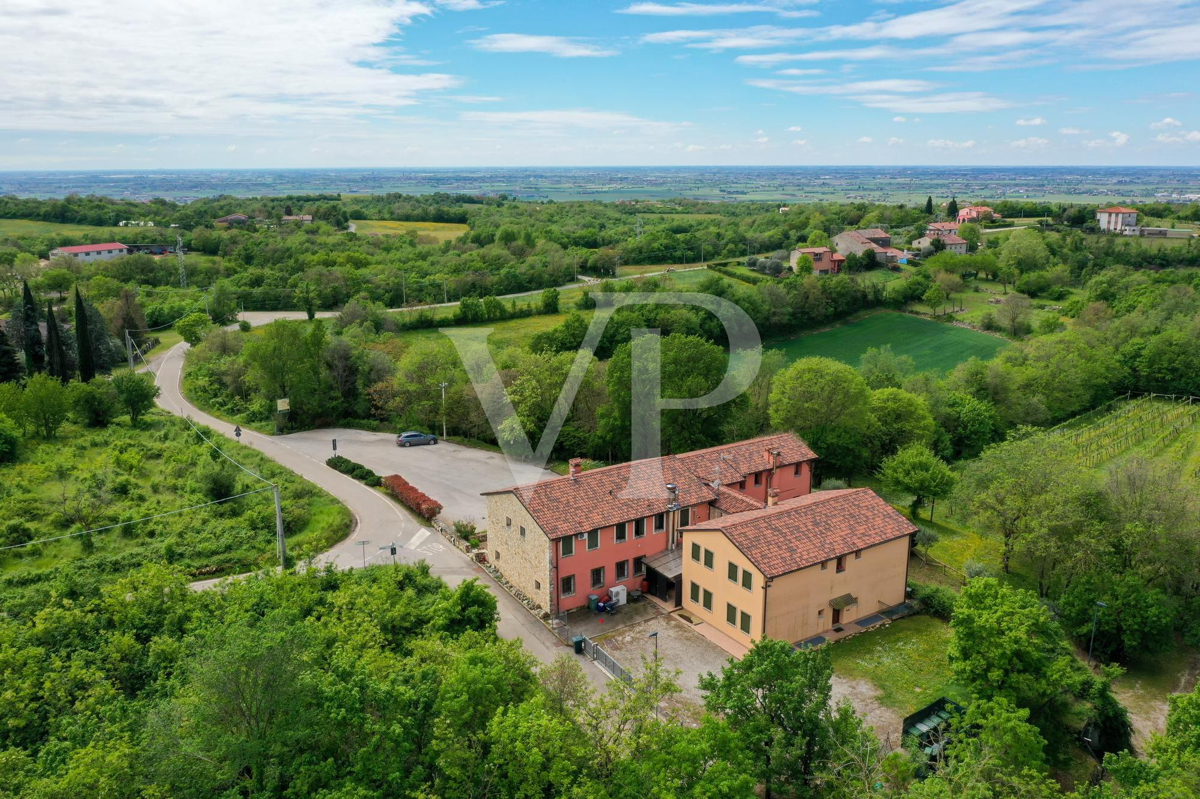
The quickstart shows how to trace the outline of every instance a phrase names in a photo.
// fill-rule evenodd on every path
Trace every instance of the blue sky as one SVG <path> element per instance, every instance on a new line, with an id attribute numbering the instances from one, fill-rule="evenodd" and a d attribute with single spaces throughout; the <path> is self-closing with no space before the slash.
<path id="1" fill-rule="evenodd" d="M 0 18 L 0 169 L 303 167 L 374 166 L 958 164 L 1199 165 L 1200 161 L 1200 0 L 660 0 L 176 0 L 171 4 L 142 0 L 5 0 Z"/>

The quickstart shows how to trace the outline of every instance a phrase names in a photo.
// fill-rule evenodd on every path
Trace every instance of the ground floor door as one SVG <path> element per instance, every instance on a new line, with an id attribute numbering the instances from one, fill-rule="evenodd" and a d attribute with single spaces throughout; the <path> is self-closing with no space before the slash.
<path id="1" fill-rule="evenodd" d="M 842 610 L 839 608 L 834 608 L 832 611 L 832 621 L 833 625 L 837 625 L 841 623 Z"/>

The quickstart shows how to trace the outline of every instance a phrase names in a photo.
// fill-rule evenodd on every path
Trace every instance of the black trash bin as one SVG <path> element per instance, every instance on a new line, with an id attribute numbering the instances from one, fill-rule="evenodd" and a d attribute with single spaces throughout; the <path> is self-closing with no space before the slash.
<path id="1" fill-rule="evenodd" d="M 580 654 L 580 655 L 584 653 L 584 636 L 577 636 L 573 638 L 573 645 L 575 654 Z"/>

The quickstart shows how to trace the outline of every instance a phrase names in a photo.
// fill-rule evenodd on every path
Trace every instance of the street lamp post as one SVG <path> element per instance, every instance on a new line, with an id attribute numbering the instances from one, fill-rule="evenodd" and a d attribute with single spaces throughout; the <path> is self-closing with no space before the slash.
<path id="1" fill-rule="evenodd" d="M 449 384 L 446 380 L 439 383 L 442 396 L 442 411 L 443 433 L 442 438 L 445 439 L 447 434 L 446 421 L 446 389 Z"/>
<path id="2" fill-rule="evenodd" d="M 1093 616 L 1093 621 L 1088 653 L 1088 665 L 1091 666 L 1093 661 L 1093 654 L 1094 640 L 1097 624 L 1099 609 L 1107 607 L 1106 603 L 1097 600 Z"/>

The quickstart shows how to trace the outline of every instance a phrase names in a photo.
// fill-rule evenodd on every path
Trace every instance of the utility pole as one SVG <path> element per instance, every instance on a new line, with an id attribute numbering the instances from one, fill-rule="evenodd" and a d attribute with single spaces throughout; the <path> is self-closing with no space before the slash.
<path id="1" fill-rule="evenodd" d="M 183 248 L 183 242 L 181 234 L 177 234 L 177 247 L 176 251 L 179 273 L 180 288 L 186 288 L 187 284 L 186 271 Z"/>
<path id="2" fill-rule="evenodd" d="M 284 524 L 282 512 L 280 492 L 279 486 L 276 483 L 273 488 L 275 508 L 277 541 L 279 558 L 282 570 L 286 571 L 286 545 L 284 531 Z"/>
<path id="3" fill-rule="evenodd" d="M 363 560 L 363 566 L 365 570 L 367 563 L 365 555 L 366 547 L 371 542 L 367 541 L 361 541 L 356 544 L 361 547 L 362 556 Z"/>
<path id="4" fill-rule="evenodd" d="M 1088 661 L 1087 661 L 1089 668 L 1092 664 L 1092 657 L 1094 642 L 1099 610 L 1108 606 L 1105 602 L 1097 601 L 1095 605 L 1091 635 L 1089 644 L 1088 657 Z"/>
<path id="5" fill-rule="evenodd" d="M 446 421 L 446 389 L 449 384 L 447 381 L 443 381 L 439 383 L 442 395 L 442 412 L 443 432 L 442 439 L 446 439 L 447 434 Z"/>
<path id="6" fill-rule="evenodd" d="M 127 352 L 129 369 L 134 370 L 134 360 L 132 338 L 128 329 L 125 329 L 125 341 Z"/>
<path id="7" fill-rule="evenodd" d="M 658 669 L 658 644 L 659 632 L 656 631 L 649 634 L 649 637 L 654 639 L 655 649 L 654 662 L 655 660 L 655 679 L 654 683 L 655 701 L 655 719 L 659 720 L 659 703 L 657 695 Z"/>
<path id="8" fill-rule="evenodd" d="M 443 282 L 444 294 L 444 303 L 448 304 L 448 293 L 447 282 L 444 278 Z"/>
<path id="9" fill-rule="evenodd" d="M 406 273 L 402 273 L 402 305 L 407 305 L 406 284 Z"/>

